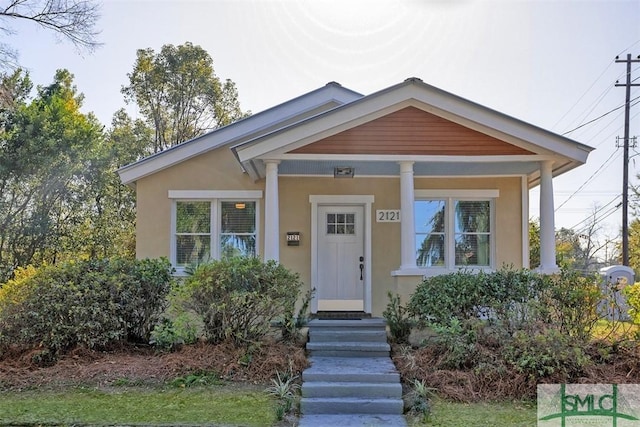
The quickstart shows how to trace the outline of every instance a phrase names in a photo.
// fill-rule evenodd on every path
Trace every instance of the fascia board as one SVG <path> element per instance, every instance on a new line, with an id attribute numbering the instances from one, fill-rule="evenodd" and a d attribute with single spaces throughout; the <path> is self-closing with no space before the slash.
<path id="1" fill-rule="evenodd" d="M 306 112 L 330 103 L 345 104 L 363 97 L 363 95 L 343 87 L 336 83 L 330 83 L 325 86 L 276 106 L 228 125 L 196 138 L 145 158 L 135 163 L 122 167 L 117 171 L 123 184 L 129 184 L 141 178 L 203 153 L 231 143 L 236 143 L 244 138 L 251 139 L 263 129 L 272 128 L 279 122 L 285 122 Z"/>
<path id="2" fill-rule="evenodd" d="M 421 82 L 422 90 L 416 91 L 416 99 L 436 108 L 443 112 L 455 115 L 464 121 L 459 124 L 476 123 L 484 127 L 486 133 L 492 129 L 501 133 L 535 145 L 549 151 L 578 161 L 582 163 L 586 162 L 588 155 L 594 148 L 541 128 L 492 109 L 480 105 Z"/>
<path id="3" fill-rule="evenodd" d="M 390 161 L 401 162 L 405 161 L 424 162 L 474 163 L 516 162 L 544 161 L 549 160 L 555 161 L 559 156 L 547 155 L 510 155 L 462 156 L 444 155 L 440 156 L 430 155 L 405 155 L 383 154 L 286 154 L 278 156 L 269 156 L 269 159 L 276 160 L 285 160 L 336 161 L 369 161 L 373 162 L 384 161 Z"/>

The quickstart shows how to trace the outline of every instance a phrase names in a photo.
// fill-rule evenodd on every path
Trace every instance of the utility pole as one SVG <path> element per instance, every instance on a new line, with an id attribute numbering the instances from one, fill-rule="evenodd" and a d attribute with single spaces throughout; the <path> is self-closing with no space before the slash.
<path id="1" fill-rule="evenodd" d="M 634 62 L 640 62 L 640 56 L 636 59 L 631 59 L 631 54 L 627 54 L 626 59 L 620 59 L 617 55 L 615 63 L 626 63 L 626 83 L 620 84 L 616 82 L 615 86 L 622 86 L 626 87 L 625 115 L 624 134 L 623 169 L 622 210 L 622 264 L 629 267 L 629 244 L 628 221 L 628 173 L 629 151 L 629 132 L 630 110 L 630 94 L 632 86 L 640 86 L 640 84 L 631 84 L 631 64 Z"/>

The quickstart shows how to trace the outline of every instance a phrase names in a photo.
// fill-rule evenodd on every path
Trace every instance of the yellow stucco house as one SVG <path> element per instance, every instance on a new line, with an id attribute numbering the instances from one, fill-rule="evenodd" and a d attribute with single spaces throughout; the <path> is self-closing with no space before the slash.
<path id="1" fill-rule="evenodd" d="M 461 268 L 493 270 L 505 265 L 528 267 L 529 189 L 540 184 L 541 272 L 555 272 L 553 178 L 587 162 L 590 147 L 526 123 L 411 78 L 399 84 L 365 96 L 333 83 L 119 169 L 122 183 L 135 186 L 137 197 L 137 257 L 168 257 L 180 275 L 189 264 L 233 254 L 249 254 L 277 261 L 300 274 L 306 286 L 316 289 L 311 311 L 362 311 L 379 316 L 387 305 L 387 290 L 407 297 L 424 277 L 452 272 Z"/>

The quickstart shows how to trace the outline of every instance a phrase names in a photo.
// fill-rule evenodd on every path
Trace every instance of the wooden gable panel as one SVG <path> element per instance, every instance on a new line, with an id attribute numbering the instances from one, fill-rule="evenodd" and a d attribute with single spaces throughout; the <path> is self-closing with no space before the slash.
<path id="1" fill-rule="evenodd" d="M 408 107 L 388 115 L 292 151 L 289 153 L 302 154 L 375 154 L 424 155 L 530 155 L 534 153 L 449 121 L 414 107 Z"/>

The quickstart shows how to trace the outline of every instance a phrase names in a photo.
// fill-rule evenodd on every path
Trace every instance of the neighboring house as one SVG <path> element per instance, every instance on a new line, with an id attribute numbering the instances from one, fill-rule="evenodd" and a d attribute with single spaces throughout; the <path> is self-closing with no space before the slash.
<path id="1" fill-rule="evenodd" d="M 556 272 L 552 178 L 585 163 L 591 148 L 425 84 L 420 79 L 413 78 L 365 97 L 334 83 L 119 169 L 121 181 L 137 189 L 137 257 L 169 257 L 179 274 L 190 264 L 231 254 L 252 254 L 278 262 L 299 273 L 308 287 L 316 289 L 311 311 L 363 311 L 380 316 L 388 301 L 387 290 L 407 297 L 424 277 L 452 272 L 462 268 L 493 270 L 503 266 L 528 267 L 529 189 L 540 184 L 541 272 Z"/>

